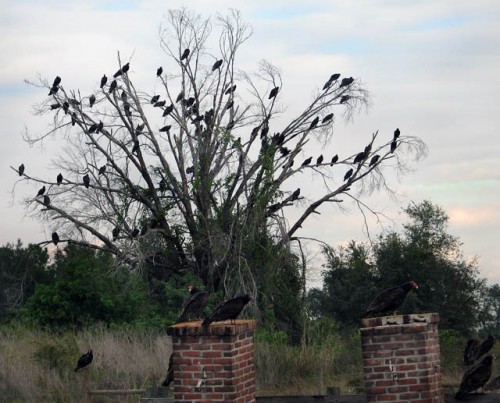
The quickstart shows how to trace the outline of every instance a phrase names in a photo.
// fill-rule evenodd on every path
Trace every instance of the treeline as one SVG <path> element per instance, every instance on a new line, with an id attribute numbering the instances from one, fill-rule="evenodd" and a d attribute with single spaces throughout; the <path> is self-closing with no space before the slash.
<path id="1" fill-rule="evenodd" d="M 480 330 L 490 333 L 498 333 L 500 326 L 500 285 L 489 286 L 479 273 L 477 259 L 467 260 L 462 256 L 460 239 L 447 233 L 448 217 L 441 208 L 428 201 L 412 204 L 404 210 L 408 218 L 401 232 L 393 231 L 382 233 L 370 244 L 352 241 L 347 247 L 326 247 L 322 287 L 309 290 L 306 297 L 297 291 L 302 289 L 300 264 L 291 265 L 283 271 L 283 280 L 269 283 L 284 304 L 274 304 L 273 309 L 267 307 L 264 300 L 257 296 L 257 305 L 252 314 L 257 316 L 262 328 L 287 334 L 290 341 L 296 342 L 302 337 L 312 341 L 315 336 L 303 331 L 322 332 L 321 327 L 326 325 L 329 329 L 357 329 L 360 325 L 360 319 L 368 304 L 381 290 L 413 279 L 419 286 L 418 291 L 409 295 L 400 312 L 439 312 L 441 319 L 440 327 L 468 335 Z M 131 271 L 129 266 L 121 265 L 109 254 L 71 244 L 58 249 L 51 258 L 46 250 L 35 245 L 25 246 L 20 242 L 0 247 L 0 319 L 3 323 L 15 320 L 52 329 L 71 328 L 80 329 L 94 324 L 119 325 L 125 324 L 146 327 L 164 328 L 176 320 L 190 284 L 203 288 L 201 279 L 191 272 L 176 273 L 163 282 L 145 270 Z M 208 312 L 225 296 L 220 293 L 211 293 Z M 277 323 L 276 316 L 291 318 L 287 324 Z M 282 310 L 276 315 L 275 310 L 281 306 Z"/>

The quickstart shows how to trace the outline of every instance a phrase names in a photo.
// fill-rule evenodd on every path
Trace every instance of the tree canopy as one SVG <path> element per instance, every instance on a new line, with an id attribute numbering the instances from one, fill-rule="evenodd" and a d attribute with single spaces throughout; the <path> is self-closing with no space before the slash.
<path id="1" fill-rule="evenodd" d="M 289 295 L 299 295 L 304 287 L 300 284 L 299 263 L 291 248 L 309 218 L 326 205 L 341 203 L 344 197 L 359 202 L 364 193 L 378 189 L 389 190 L 384 173 L 388 169 L 404 172 L 411 157 L 419 158 L 427 152 L 421 139 L 396 130 L 388 135 L 376 132 L 366 138 L 366 146 L 353 155 L 332 154 L 311 155 L 312 144 L 328 145 L 333 136 L 333 126 L 341 116 L 350 117 L 369 102 L 368 96 L 359 79 L 333 71 L 330 77 L 321 77 L 310 101 L 305 102 L 300 113 L 283 121 L 282 89 L 285 85 L 278 68 L 266 61 L 260 61 L 256 74 L 238 70 L 236 58 L 252 31 L 236 11 L 208 19 L 184 9 L 170 11 L 161 34 L 161 46 L 168 59 L 164 65 L 148 73 L 155 84 L 154 94 L 140 89 L 134 83 L 134 60 L 118 60 L 118 66 L 97 80 L 98 84 L 89 95 L 72 88 L 60 76 L 36 84 L 49 94 L 36 108 L 39 114 L 53 116 L 52 126 L 42 135 L 26 134 L 26 140 L 32 145 L 54 136 L 67 144 L 64 153 L 57 158 L 53 177 L 40 177 L 25 163 L 22 168 L 14 167 L 22 181 L 41 189 L 25 201 L 28 211 L 44 219 L 53 237 L 45 243 L 73 243 L 104 251 L 116 256 L 118 263 L 134 268 L 146 268 L 153 278 L 166 281 L 174 274 L 192 270 L 200 277 L 209 291 L 222 290 L 229 295 L 245 292 L 257 293 L 260 306 L 286 307 L 290 305 Z M 293 184 L 306 172 L 314 172 L 323 186 L 321 193 L 311 196 Z M 299 214 L 291 221 L 291 208 L 299 209 Z"/>

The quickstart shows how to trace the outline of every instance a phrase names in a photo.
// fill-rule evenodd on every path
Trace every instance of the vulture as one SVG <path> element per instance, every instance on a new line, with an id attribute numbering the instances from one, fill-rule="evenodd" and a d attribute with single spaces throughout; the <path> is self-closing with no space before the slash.
<path id="1" fill-rule="evenodd" d="M 105 85 L 107 82 L 107 77 L 108 76 L 104 75 L 103 76 L 101 79 L 100 84 L 100 88 L 102 89 Z"/>
<path id="2" fill-rule="evenodd" d="M 57 245 L 60 241 L 60 239 L 57 233 L 58 232 L 53 232 L 51 238 L 52 236 L 52 241 L 57 247 Z"/>
<path id="3" fill-rule="evenodd" d="M 75 372 L 76 372 L 80 369 L 86 367 L 92 362 L 93 358 L 93 354 L 91 349 L 90 349 L 78 359 L 76 369 L 75 367 Z"/>
<path id="4" fill-rule="evenodd" d="M 478 351 L 480 344 L 479 340 L 471 338 L 466 343 L 466 345 L 464 350 L 463 363 L 466 367 L 467 366 L 474 364 L 477 357 Z"/>
<path id="5" fill-rule="evenodd" d="M 18 172 L 19 176 L 22 176 L 25 170 L 25 168 L 24 164 L 21 164 L 18 168 Z"/>
<path id="6" fill-rule="evenodd" d="M 89 98 L 89 104 L 90 108 L 92 108 L 96 101 L 96 98 L 94 94 L 92 94 Z"/>
<path id="7" fill-rule="evenodd" d="M 187 48 L 186 48 L 181 56 L 181 60 L 180 58 L 181 61 L 185 59 L 189 56 L 190 52 L 191 51 Z"/>
<path id="8" fill-rule="evenodd" d="M 480 362 L 466 371 L 463 376 L 458 391 L 455 395 L 455 400 L 460 400 L 468 393 L 476 390 L 482 387 L 487 383 L 491 376 L 492 370 L 492 365 L 494 357 L 493 355 L 489 354 Z"/>
<path id="9" fill-rule="evenodd" d="M 337 162 L 339 158 L 337 154 L 336 155 L 332 157 L 330 164 L 332 166 Z"/>
<path id="10" fill-rule="evenodd" d="M 58 92 L 59 88 L 58 86 L 55 86 L 51 87 L 51 88 L 48 94 L 49 96 L 52 95 L 56 94 Z"/>
<path id="11" fill-rule="evenodd" d="M 323 87 L 323 90 L 325 90 L 329 88 L 333 82 L 337 80 L 340 76 L 340 74 L 338 73 L 336 73 L 332 75 L 331 76 L 328 81 L 327 81 Z"/>
<path id="12" fill-rule="evenodd" d="M 487 339 L 485 340 L 479 345 L 476 357 L 476 359 L 478 359 L 482 356 L 490 351 L 493 347 L 496 341 L 494 336 L 493 335 L 489 335 Z"/>
<path id="13" fill-rule="evenodd" d="M 40 188 L 37 194 L 37 197 L 41 196 L 45 193 L 46 189 L 45 186 L 45 185 L 41 187 L 43 188 Z"/>
<path id="14" fill-rule="evenodd" d="M 47 195 L 44 195 L 43 199 L 43 203 L 45 206 L 49 206 L 51 202 L 50 199 L 51 198 Z"/>
<path id="15" fill-rule="evenodd" d="M 379 161 L 380 157 L 379 155 L 376 155 L 372 157 L 369 164 L 370 167 L 374 165 Z"/>
<path id="16" fill-rule="evenodd" d="M 340 88 L 346 86 L 347 86 L 353 83 L 354 81 L 353 77 L 348 77 L 350 78 L 343 78 L 339 87 Z"/>
<path id="17" fill-rule="evenodd" d="M 323 124 L 328 122 L 333 119 L 334 114 L 332 113 L 331 113 L 327 115 L 322 119 L 322 122 Z"/>
<path id="18" fill-rule="evenodd" d="M 117 239 L 119 235 L 120 231 L 120 229 L 117 225 L 112 231 L 113 241 Z"/>
<path id="19" fill-rule="evenodd" d="M 309 127 L 309 130 L 311 130 L 315 128 L 319 122 L 319 118 L 318 116 L 314 118 Z"/>
<path id="20" fill-rule="evenodd" d="M 106 165 L 104 165 L 100 167 L 98 173 L 99 176 L 104 174 L 106 171 Z"/>
<path id="21" fill-rule="evenodd" d="M 394 133 L 394 139 L 396 139 L 400 136 L 400 132 L 399 128 L 397 128 Z"/>
<path id="22" fill-rule="evenodd" d="M 117 85 L 117 81 L 115 80 L 113 80 L 110 85 L 109 88 L 108 93 L 111 93 L 116 89 Z"/>
<path id="23" fill-rule="evenodd" d="M 180 323 L 190 321 L 188 320 L 199 318 L 202 313 L 207 305 L 208 301 L 208 291 L 200 290 L 190 284 L 189 289 L 190 295 L 186 300 L 183 305 L 183 310 L 179 317 L 175 323 Z"/>
<path id="24" fill-rule="evenodd" d="M 223 321 L 228 320 L 235 320 L 242 311 L 247 304 L 253 299 L 249 294 L 245 294 L 234 298 L 221 302 L 207 318 L 202 322 L 202 326 L 206 328 L 213 322 Z"/>
<path id="25" fill-rule="evenodd" d="M 293 201 L 297 200 L 300 194 L 300 188 L 296 189 L 292 194 L 290 200 Z"/>
<path id="26" fill-rule="evenodd" d="M 274 87 L 270 92 L 268 99 L 272 99 L 272 98 L 276 97 L 277 93 L 278 94 L 279 89 L 278 85 L 277 87 Z"/>
<path id="27" fill-rule="evenodd" d="M 161 66 L 157 69 L 156 74 L 157 75 L 155 76 L 160 77 L 163 72 L 163 68 Z"/>
<path id="28" fill-rule="evenodd" d="M 57 87 L 61 82 L 61 77 L 57 76 L 56 77 L 55 79 L 54 79 L 52 87 Z"/>
<path id="29" fill-rule="evenodd" d="M 124 73 L 126 73 L 129 69 L 129 63 L 126 63 L 126 64 L 122 66 L 122 68 L 117 71 L 114 75 L 113 77 L 116 78 Z"/>
<path id="30" fill-rule="evenodd" d="M 393 154 L 397 147 L 398 146 L 397 141 L 395 138 L 391 143 L 390 148 L 390 150 L 391 154 L 392 152 Z"/>
<path id="31" fill-rule="evenodd" d="M 91 133 L 97 132 L 96 131 L 98 127 L 98 124 L 96 123 L 92 124 L 89 128 L 88 131 L 89 135 Z"/>
<path id="32" fill-rule="evenodd" d="M 56 181 L 57 181 L 57 185 L 60 185 L 61 184 L 63 179 L 63 176 L 60 172 L 57 176 Z"/>
<path id="33" fill-rule="evenodd" d="M 167 387 L 172 383 L 174 379 L 173 362 L 173 353 L 171 353 L 169 360 L 169 365 L 168 367 L 166 379 L 163 381 L 162 385 L 163 387 Z"/>
<path id="34" fill-rule="evenodd" d="M 359 152 L 361 153 L 358 153 L 354 159 L 353 163 L 360 163 L 364 160 L 365 156 L 365 153 L 363 152 Z"/>
<path id="35" fill-rule="evenodd" d="M 306 166 L 310 164 L 312 160 L 312 157 L 310 157 L 305 160 L 304 161 L 301 166 Z"/>
<path id="36" fill-rule="evenodd" d="M 155 95 L 151 98 L 150 103 L 152 104 L 156 104 L 157 101 L 158 103 L 160 96 L 161 95 Z"/>
<path id="37" fill-rule="evenodd" d="M 344 181 L 348 180 L 351 176 L 353 174 L 353 170 L 352 168 L 348 170 L 344 176 Z"/>
<path id="38" fill-rule="evenodd" d="M 382 316 L 387 313 L 393 313 L 401 306 L 409 291 L 413 289 L 418 289 L 417 285 L 414 281 L 410 281 L 398 286 L 385 290 L 372 301 L 365 312 L 364 317 L 378 316 Z"/>
<path id="39" fill-rule="evenodd" d="M 316 164 L 318 165 L 322 163 L 324 158 L 322 154 L 317 158 Z"/>
<path id="40" fill-rule="evenodd" d="M 212 71 L 214 71 L 218 69 L 219 69 L 223 62 L 223 60 L 221 59 L 219 60 L 218 60 L 214 63 L 212 67 Z"/>
<path id="41" fill-rule="evenodd" d="M 85 174 L 83 177 L 83 182 L 85 187 L 88 188 L 89 188 L 90 184 L 90 178 L 88 174 Z"/>

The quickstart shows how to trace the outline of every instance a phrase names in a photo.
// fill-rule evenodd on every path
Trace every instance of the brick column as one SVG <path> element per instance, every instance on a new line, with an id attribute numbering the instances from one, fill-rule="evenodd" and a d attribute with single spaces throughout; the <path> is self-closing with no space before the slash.
<path id="1" fill-rule="evenodd" d="M 233 323 L 228 321 L 214 323 L 207 329 L 202 328 L 200 321 L 177 324 L 169 327 L 167 333 L 172 336 L 174 379 L 174 393 L 175 401 L 184 402 L 235 402 L 239 403 L 254 402 L 256 392 L 254 362 L 253 335 L 256 324 L 254 320 L 237 320 Z"/>
<path id="2" fill-rule="evenodd" d="M 364 319 L 361 335 L 367 402 L 425 402 L 440 403 L 445 402 L 441 384 L 440 353 L 438 330 L 439 315 L 436 313 L 403 315 Z"/>

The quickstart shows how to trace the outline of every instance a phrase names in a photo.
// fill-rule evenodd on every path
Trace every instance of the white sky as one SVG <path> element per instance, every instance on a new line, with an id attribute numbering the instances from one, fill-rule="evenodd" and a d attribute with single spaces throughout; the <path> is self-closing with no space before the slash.
<path id="1" fill-rule="evenodd" d="M 338 121 L 334 145 L 317 153 L 351 155 L 377 130 L 388 139 L 398 126 L 402 133 L 420 136 L 429 147 L 429 157 L 413 165 L 416 172 L 390 182 L 400 195 L 398 201 L 378 193 L 365 201 L 394 220 L 384 220 L 384 228 L 390 228 L 401 219 L 400 210 L 411 201 L 430 200 L 443 207 L 450 217 L 450 233 L 461 238 L 466 259 L 478 255 L 481 274 L 492 282 L 500 282 L 500 248 L 498 237 L 500 226 L 500 110 L 498 103 L 500 79 L 500 2 L 493 0 L 449 0 L 271 1 L 113 1 L 90 0 L 82 1 L 0 1 L 0 169 L 2 218 L 0 226 L 0 245 L 20 239 L 26 244 L 43 240 L 49 235 L 38 221 L 25 216 L 20 201 L 23 195 L 37 190 L 18 183 L 14 198 L 12 191 L 18 178 L 10 168 L 24 162 L 28 171 L 43 172 L 58 151 L 47 142 L 43 148 L 31 148 L 21 140 L 25 127 L 34 132 L 44 130 L 45 120 L 32 115 L 32 105 L 43 100 L 47 92 L 25 85 L 23 79 L 36 79 L 38 74 L 51 80 L 59 74 L 67 88 L 80 88 L 86 93 L 97 87 L 102 74 L 115 72 L 117 50 L 127 60 L 131 58 L 131 74 L 138 85 L 153 92 L 156 68 L 166 62 L 159 45 L 158 31 L 168 9 L 184 6 L 208 16 L 227 12 L 229 7 L 241 10 L 244 19 L 253 27 L 254 35 L 244 46 L 239 57 L 240 67 L 253 70 L 262 58 L 282 68 L 284 82 L 281 99 L 290 114 L 305 106 L 315 88 L 320 87 L 333 72 L 361 79 L 372 95 L 373 106 L 348 124 Z M 365 240 L 362 218 L 353 207 L 347 215 L 333 206 L 321 208 L 321 215 L 308 222 L 299 235 L 317 238 L 331 245 L 346 244 L 350 239 Z M 371 234 L 377 235 L 383 227 L 372 222 Z M 310 181 L 309 173 L 302 180 Z"/>

